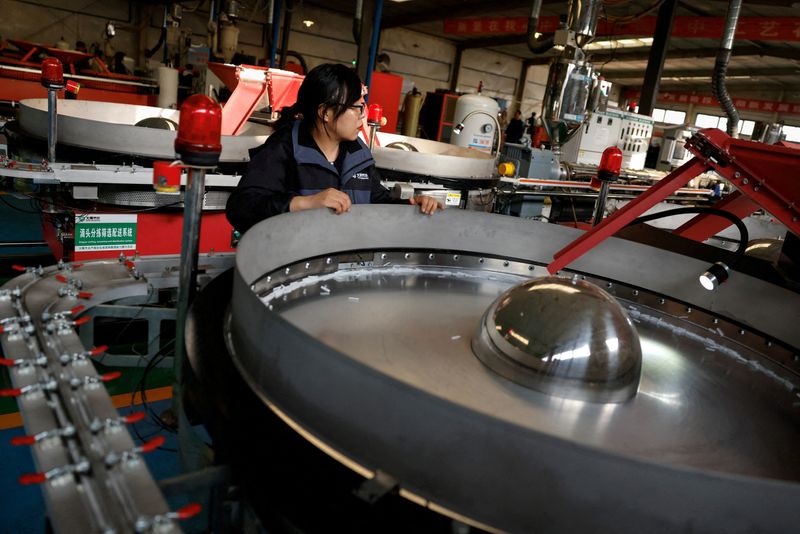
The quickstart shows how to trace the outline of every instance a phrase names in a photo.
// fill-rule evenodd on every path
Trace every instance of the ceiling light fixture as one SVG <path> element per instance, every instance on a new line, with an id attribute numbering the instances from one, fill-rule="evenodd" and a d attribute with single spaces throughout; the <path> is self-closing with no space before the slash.
<path id="1" fill-rule="evenodd" d="M 309 28 L 315 24 L 315 21 L 309 19 L 301 21 L 303 22 L 301 23 L 307 27 L 305 28 Z"/>

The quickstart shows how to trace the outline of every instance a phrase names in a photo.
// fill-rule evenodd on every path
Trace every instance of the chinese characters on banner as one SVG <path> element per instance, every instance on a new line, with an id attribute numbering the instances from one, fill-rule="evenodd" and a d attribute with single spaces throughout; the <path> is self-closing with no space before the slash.
<path id="1" fill-rule="evenodd" d="M 775 112 L 789 114 L 796 114 L 800 115 L 800 103 L 792 103 L 750 99 L 736 98 L 732 100 L 738 111 Z M 687 93 L 665 92 L 658 95 L 658 101 L 664 103 L 671 103 L 694 104 L 702 106 L 710 106 L 715 107 L 720 105 L 712 95 L 700 95 Z M 639 98 L 640 92 L 636 91 L 626 92 L 626 98 L 633 99 Z"/>
<path id="2" fill-rule="evenodd" d="M 740 17 L 735 38 L 743 40 L 781 41 L 800 41 L 800 17 Z M 444 33 L 452 35 L 484 35 L 523 34 L 527 32 L 528 17 L 492 17 L 490 18 L 475 18 L 445 19 L 444 24 Z M 671 37 L 719 39 L 724 27 L 724 17 L 676 16 Z M 657 17 L 643 17 L 629 24 L 615 24 L 600 20 L 597 29 L 597 35 L 618 36 L 651 37 L 655 31 Z M 541 33 L 552 33 L 557 29 L 559 21 L 557 16 L 539 17 L 537 31 Z"/>

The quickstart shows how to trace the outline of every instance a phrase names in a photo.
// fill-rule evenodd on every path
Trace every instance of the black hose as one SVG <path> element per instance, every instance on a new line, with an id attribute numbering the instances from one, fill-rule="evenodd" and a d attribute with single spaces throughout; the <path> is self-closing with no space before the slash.
<path id="1" fill-rule="evenodd" d="M 736 137 L 734 133 L 738 129 L 738 125 L 740 116 L 728 92 L 726 84 L 726 75 L 731 54 L 731 50 L 720 49 L 718 53 L 712 78 L 712 93 L 720 103 L 722 108 L 728 117 L 727 130 L 728 135 Z"/>
<path id="2" fill-rule="evenodd" d="M 145 51 L 145 57 L 149 59 L 159 50 L 165 41 L 167 33 L 166 27 L 162 27 L 159 39 L 154 47 Z"/>
<path id="3" fill-rule="evenodd" d="M 642 216 L 629 223 L 626 227 L 675 215 L 688 214 L 705 214 L 718 216 L 726 219 L 736 226 L 739 231 L 739 241 L 737 249 L 727 263 L 728 267 L 731 267 L 744 256 L 749 239 L 749 233 L 744 223 L 737 217 L 728 211 L 707 207 L 684 207 L 682 208 L 671 209 L 648 215 Z"/>
<path id="4" fill-rule="evenodd" d="M 536 33 L 542 1 L 540 0 L 534 0 L 531 13 L 529 17 L 527 32 L 527 45 L 530 51 L 535 54 L 545 53 L 554 47 L 554 35 L 542 36 L 539 38 L 536 37 Z"/>

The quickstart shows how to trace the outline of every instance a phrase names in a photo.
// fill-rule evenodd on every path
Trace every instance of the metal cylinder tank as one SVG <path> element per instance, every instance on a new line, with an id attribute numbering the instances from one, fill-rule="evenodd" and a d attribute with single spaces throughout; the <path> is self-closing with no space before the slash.
<path id="1" fill-rule="evenodd" d="M 498 104 L 494 99 L 478 94 L 468 94 L 460 97 L 457 101 L 454 116 L 454 124 L 457 125 L 463 122 L 464 126 L 460 134 L 456 134 L 456 129 L 450 139 L 450 143 L 458 146 L 474 148 L 480 150 L 491 152 L 494 140 L 497 135 L 496 129 L 498 125 L 496 120 L 500 109 Z"/>

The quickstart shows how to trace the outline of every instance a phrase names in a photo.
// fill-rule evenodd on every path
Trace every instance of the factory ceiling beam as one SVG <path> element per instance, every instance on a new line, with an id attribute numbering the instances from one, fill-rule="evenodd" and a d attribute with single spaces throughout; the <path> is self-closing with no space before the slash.
<path id="1" fill-rule="evenodd" d="M 800 75 L 800 67 L 764 67 L 760 68 L 736 68 L 727 70 L 727 77 L 746 76 L 756 77 L 763 76 L 795 76 Z M 710 81 L 711 69 L 698 69 L 667 69 L 662 72 L 662 79 L 673 78 L 692 78 L 707 77 Z M 624 70 L 617 70 L 603 69 L 603 75 L 608 79 L 632 79 L 639 80 L 643 78 L 643 74 L 639 71 L 634 69 Z"/>
<path id="2" fill-rule="evenodd" d="M 458 6 L 447 5 L 437 8 L 425 7 L 419 10 L 385 17 L 382 22 L 382 28 L 387 29 L 397 27 L 402 27 L 452 18 L 471 17 L 487 14 L 493 14 L 523 7 L 531 7 L 532 0 L 507 0 L 500 4 L 478 0 L 461 2 Z M 556 0 L 543 0 L 543 4 L 564 4 Z M 524 43 L 525 36 L 521 35 Z"/>
<path id="3" fill-rule="evenodd" d="M 639 112 L 644 115 L 651 115 L 658 95 L 660 82 L 667 54 L 670 36 L 679 0 L 665 0 L 658 9 L 656 29 L 649 55 L 648 62 L 645 72 L 639 107 Z"/>

